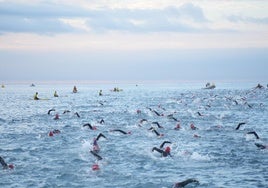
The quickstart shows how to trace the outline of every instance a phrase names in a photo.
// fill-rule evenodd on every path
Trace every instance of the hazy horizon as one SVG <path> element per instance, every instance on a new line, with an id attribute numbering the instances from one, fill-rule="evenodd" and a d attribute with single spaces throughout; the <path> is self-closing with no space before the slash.
<path id="1" fill-rule="evenodd" d="M 111 2 L 103 0 L 95 1 L 80 0 L 67 2 L 62 0 L 48 1 L 35 0 L 23 1 L 13 0 L 9 1 L 3 0 L 0 3 L 0 82 L 17 82 L 21 81 L 38 82 L 61 81 L 109 81 L 113 82 L 140 81 L 207 81 L 215 82 L 219 80 L 234 81 L 245 81 L 268 82 L 268 1 L 255 1 L 251 0 L 239 1 L 207 1 L 184 1 L 167 0 L 164 4 L 161 0 L 149 1 L 121 1 Z"/>

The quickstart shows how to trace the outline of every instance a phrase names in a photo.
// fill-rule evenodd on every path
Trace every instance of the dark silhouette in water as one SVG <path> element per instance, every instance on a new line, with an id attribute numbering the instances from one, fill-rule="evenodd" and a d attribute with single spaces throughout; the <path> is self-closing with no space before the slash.
<path id="1" fill-rule="evenodd" d="M 96 130 L 96 127 L 91 125 L 90 123 L 87 123 L 82 126 L 84 127 L 88 126 L 91 130 Z"/>
<path id="2" fill-rule="evenodd" d="M 260 149 L 268 149 L 268 146 L 262 144 L 256 143 L 254 144 Z"/>
<path id="3" fill-rule="evenodd" d="M 79 118 L 80 118 L 80 114 L 79 116 L 78 112 L 73 113 Z"/>
<path id="4" fill-rule="evenodd" d="M 15 167 L 11 164 L 8 165 L 0 155 L 0 162 L 4 170 L 5 169 L 9 169 L 8 168 L 12 169 Z"/>
<path id="5" fill-rule="evenodd" d="M 158 128 L 164 128 L 157 122 L 152 122 L 152 124 L 154 124 L 158 126 Z"/>
<path id="6" fill-rule="evenodd" d="M 91 150 L 90 153 L 94 155 L 98 160 L 102 160 L 103 158 L 94 151 Z"/>
<path id="7" fill-rule="evenodd" d="M 109 130 L 112 132 L 119 132 L 123 134 L 131 134 L 131 132 L 126 132 L 122 130 L 118 129 Z"/>
<path id="8" fill-rule="evenodd" d="M 97 135 L 96 141 L 98 141 L 100 137 L 102 137 L 106 139 L 108 139 L 101 133 L 99 133 L 98 137 Z"/>
<path id="9" fill-rule="evenodd" d="M 258 134 L 254 131 L 250 131 L 252 132 L 248 132 L 247 134 L 251 134 L 255 135 L 256 139 L 260 139 L 259 138 Z"/>
<path id="10" fill-rule="evenodd" d="M 51 111 L 55 111 L 55 109 L 51 109 L 48 111 L 48 115 L 50 115 Z"/>
<path id="11" fill-rule="evenodd" d="M 94 138 L 93 141 L 93 150 L 96 154 L 97 153 L 100 151 L 100 148 L 97 142 L 100 138 L 101 137 L 106 138 L 104 139 L 108 139 L 101 133 L 96 137 L 98 138 Z"/>
<path id="12" fill-rule="evenodd" d="M 147 130 L 150 130 L 156 134 L 156 135 L 160 137 L 161 136 L 163 136 L 163 134 L 160 134 L 160 133 L 156 131 L 154 127 L 152 127 Z"/>
<path id="13" fill-rule="evenodd" d="M 63 114 L 69 113 L 71 111 L 69 110 L 64 110 Z"/>
<path id="14" fill-rule="evenodd" d="M 160 146 L 160 148 L 163 148 L 165 144 L 169 143 L 170 144 L 172 143 L 169 141 L 164 141 Z"/>
<path id="15" fill-rule="evenodd" d="M 105 122 L 102 118 L 99 123 L 102 124 L 106 123 Z"/>
<path id="16" fill-rule="evenodd" d="M 171 156 L 170 151 L 171 150 L 169 146 L 167 146 L 165 150 L 162 149 L 166 143 L 172 143 L 168 141 L 164 141 L 160 146 L 160 148 L 154 147 L 153 146 L 152 152 L 156 151 L 162 154 L 162 158 L 163 157 Z"/>
<path id="17" fill-rule="evenodd" d="M 176 184 L 172 187 L 174 188 L 178 188 L 185 187 L 187 185 L 191 183 L 199 183 L 199 181 L 195 179 L 188 179 L 186 180 L 181 182 L 175 183 Z"/>
<path id="18" fill-rule="evenodd" d="M 236 128 L 236 130 L 239 130 L 240 126 L 246 124 L 245 122 L 242 122 L 238 124 Z"/>

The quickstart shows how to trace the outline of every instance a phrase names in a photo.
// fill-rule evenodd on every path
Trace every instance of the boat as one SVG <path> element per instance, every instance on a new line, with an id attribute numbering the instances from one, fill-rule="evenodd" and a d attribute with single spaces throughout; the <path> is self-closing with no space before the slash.
<path id="1" fill-rule="evenodd" d="M 202 89 L 212 89 L 216 88 L 215 84 L 214 83 L 210 83 L 208 82 L 205 87 L 205 88 Z"/>

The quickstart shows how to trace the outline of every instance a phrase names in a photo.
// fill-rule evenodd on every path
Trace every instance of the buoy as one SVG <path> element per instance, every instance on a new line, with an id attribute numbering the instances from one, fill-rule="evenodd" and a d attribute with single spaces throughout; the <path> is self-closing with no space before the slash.
<path id="1" fill-rule="evenodd" d="M 97 171 L 95 170 L 100 170 L 99 165 L 97 164 L 93 164 L 92 166 L 92 170 Z"/>

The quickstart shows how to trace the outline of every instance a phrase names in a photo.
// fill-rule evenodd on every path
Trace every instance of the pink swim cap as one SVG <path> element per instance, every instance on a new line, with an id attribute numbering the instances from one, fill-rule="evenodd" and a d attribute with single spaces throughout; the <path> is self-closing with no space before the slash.
<path id="1" fill-rule="evenodd" d="M 171 150 L 169 146 L 167 146 L 165 150 L 165 152 L 168 152 L 168 154 Z"/>
<path id="2" fill-rule="evenodd" d="M 97 164 L 93 164 L 92 166 L 92 170 L 96 171 L 94 170 L 100 170 L 99 165 Z"/>
<path id="3" fill-rule="evenodd" d="M 9 164 L 8 166 L 10 169 L 14 169 L 14 165 L 13 164 Z"/>

